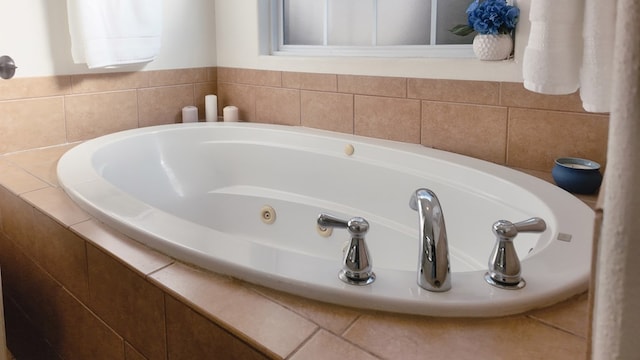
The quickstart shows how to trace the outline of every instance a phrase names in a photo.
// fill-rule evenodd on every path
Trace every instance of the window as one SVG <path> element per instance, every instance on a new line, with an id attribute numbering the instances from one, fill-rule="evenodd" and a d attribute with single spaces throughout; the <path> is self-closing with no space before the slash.
<path id="1" fill-rule="evenodd" d="M 319 55 L 403 56 L 456 57 L 470 57 L 474 55 L 469 44 L 473 41 L 473 36 L 461 37 L 453 34 L 448 30 L 458 24 L 466 22 L 466 10 L 471 0 L 275 0 L 273 13 L 276 18 L 272 23 L 276 45 L 272 52 L 276 55 L 286 54 Z"/>

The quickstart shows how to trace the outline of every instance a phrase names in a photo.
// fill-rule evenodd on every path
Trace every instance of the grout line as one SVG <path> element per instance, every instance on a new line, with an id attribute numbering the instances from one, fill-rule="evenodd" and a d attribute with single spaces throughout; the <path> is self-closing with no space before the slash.
<path id="1" fill-rule="evenodd" d="M 533 315 L 526 315 L 526 317 L 543 325 L 563 332 L 568 334 L 579 338 L 584 340 L 588 340 L 587 339 L 584 335 L 577 334 L 572 331 L 568 329 L 566 329 L 558 325 L 540 318 L 538 318 Z"/>
<path id="2" fill-rule="evenodd" d="M 341 338 L 344 338 L 345 334 L 350 330 L 355 327 L 355 325 L 363 316 L 362 312 L 357 315 L 354 318 L 345 328 L 342 333 L 339 334 Z"/>
<path id="3" fill-rule="evenodd" d="M 424 146 L 422 139 L 423 139 L 423 132 L 425 119 L 424 118 L 424 110 L 423 112 L 424 101 L 422 100 L 420 100 L 420 107 L 419 112 L 420 110 L 420 115 L 419 132 L 418 130 L 419 136 L 419 144 Z"/>
<path id="4" fill-rule="evenodd" d="M 140 99 L 139 95 L 140 89 L 138 88 L 135 89 L 136 103 L 136 118 L 137 128 L 140 128 L 140 104 Z"/>
<path id="5" fill-rule="evenodd" d="M 310 335 L 306 338 L 294 349 L 286 356 L 285 355 L 285 359 L 290 359 L 295 356 L 296 352 L 297 353 L 307 345 L 322 329 L 322 328 L 318 326 Z"/>
<path id="6" fill-rule="evenodd" d="M 298 109 L 299 113 L 298 124 L 299 126 L 303 126 L 303 121 L 302 123 L 303 118 L 302 113 L 302 90 L 300 89 L 291 89 L 297 91 L 298 99 Z"/>
<path id="7" fill-rule="evenodd" d="M 505 138 L 504 159 L 504 164 L 508 166 L 509 162 L 509 157 L 510 139 L 511 117 L 511 108 L 507 106 L 507 114 L 506 125 Z"/>
<path id="8" fill-rule="evenodd" d="M 176 262 L 172 257 L 172 261 L 150 272 L 146 273 L 144 277 L 147 279 L 147 278 L 151 278 L 151 276 L 175 264 Z"/>
<path id="9" fill-rule="evenodd" d="M 352 98 L 352 115 L 351 119 L 352 123 L 352 134 L 356 135 L 356 95 L 354 94 L 350 94 Z"/>
<path id="10" fill-rule="evenodd" d="M 67 122 L 68 122 L 67 115 L 67 95 L 65 95 L 62 100 L 63 104 L 62 105 L 62 114 L 64 122 L 63 127 L 64 131 L 65 141 L 67 143 L 69 143 L 68 125 Z"/>
<path id="11" fill-rule="evenodd" d="M 368 349 L 346 338 L 345 336 L 349 330 L 353 329 L 356 325 L 356 324 L 364 315 L 361 313 L 356 316 L 353 320 L 345 329 L 340 335 L 340 339 L 348 343 L 366 353 L 371 355 L 376 358 L 380 357 L 379 356 L 375 354 Z"/>

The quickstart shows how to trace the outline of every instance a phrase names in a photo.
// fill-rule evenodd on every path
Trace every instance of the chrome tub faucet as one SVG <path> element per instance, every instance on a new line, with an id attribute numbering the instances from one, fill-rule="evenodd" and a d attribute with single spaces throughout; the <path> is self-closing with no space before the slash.
<path id="1" fill-rule="evenodd" d="M 420 287 L 428 291 L 441 292 L 450 290 L 451 286 L 451 280 L 448 243 L 447 239 L 445 222 L 443 212 L 439 200 L 433 191 L 421 188 L 417 190 L 412 194 L 409 205 L 412 209 L 417 211 L 419 215 L 419 258 L 417 276 L 417 282 Z"/>

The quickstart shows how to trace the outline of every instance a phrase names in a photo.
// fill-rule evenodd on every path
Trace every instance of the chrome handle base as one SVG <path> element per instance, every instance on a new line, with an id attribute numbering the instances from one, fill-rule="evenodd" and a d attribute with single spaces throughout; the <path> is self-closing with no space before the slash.
<path id="1" fill-rule="evenodd" d="M 496 237 L 496 243 L 490 256 L 488 264 L 489 269 L 485 276 L 485 280 L 492 285 L 504 289 L 522 289 L 527 284 L 521 275 L 521 265 L 513 244 L 513 239 L 521 232 L 542 232 L 546 230 L 546 223 L 540 218 L 535 217 L 515 224 L 505 220 L 499 220 L 493 224 L 492 230 Z"/>
<path id="2" fill-rule="evenodd" d="M 365 236 L 369 228 L 369 224 L 364 218 L 358 217 L 354 217 L 347 221 L 337 218 L 327 214 L 320 214 L 317 220 L 318 225 L 325 228 L 345 228 L 349 231 L 351 238 L 349 245 L 345 252 L 343 260 L 343 266 L 338 275 L 339 279 L 346 283 L 353 285 L 367 285 L 373 283 L 376 277 L 372 269 L 372 260 L 365 242 Z"/>

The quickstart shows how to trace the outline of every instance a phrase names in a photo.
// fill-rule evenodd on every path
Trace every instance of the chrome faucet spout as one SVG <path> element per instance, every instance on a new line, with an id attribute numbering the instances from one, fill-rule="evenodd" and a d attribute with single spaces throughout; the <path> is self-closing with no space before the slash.
<path id="1" fill-rule="evenodd" d="M 434 192 L 428 189 L 418 189 L 412 194 L 409 205 L 413 210 L 418 211 L 419 217 L 419 252 L 418 273 L 417 282 L 419 286 L 428 291 L 441 292 L 448 291 L 451 287 L 451 281 L 448 243 L 444 215 L 439 201 Z"/>

